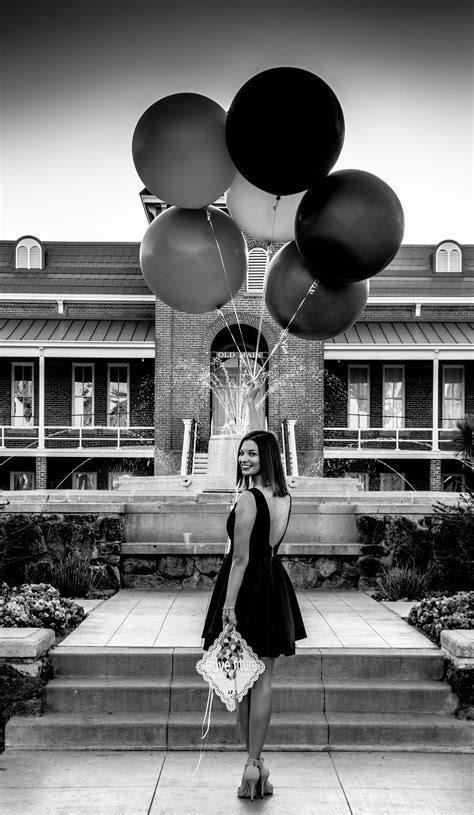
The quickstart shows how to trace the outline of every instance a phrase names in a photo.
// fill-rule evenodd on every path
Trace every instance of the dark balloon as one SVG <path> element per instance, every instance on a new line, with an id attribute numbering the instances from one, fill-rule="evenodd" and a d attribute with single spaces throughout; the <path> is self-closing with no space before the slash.
<path id="1" fill-rule="evenodd" d="M 368 281 L 352 282 L 345 282 L 328 285 L 317 281 L 312 272 L 303 261 L 294 242 L 281 248 L 270 263 L 266 286 L 266 304 L 271 315 L 278 324 L 297 337 L 310 340 L 323 340 L 336 336 L 351 327 L 361 315 L 367 302 L 369 287 Z"/>
<path id="2" fill-rule="evenodd" d="M 137 172 L 148 190 L 167 203 L 175 206 L 198 209 L 206 206 L 219 198 L 231 184 L 236 171 L 229 154 L 225 137 L 226 112 L 215 101 L 199 94 L 191 93 L 178 93 L 160 99 L 147 109 L 138 122 L 133 135 L 132 154 Z"/>
<path id="3" fill-rule="evenodd" d="M 160 299 L 171 307 L 187 313 L 196 314 L 211 311 L 229 301 L 239 290 L 245 279 L 247 267 L 247 252 L 244 238 L 232 219 L 215 207 L 197 210 L 174 208 L 167 209 L 152 222 L 144 236 L 140 251 L 140 262 L 143 275 L 151 291 Z M 212 226 L 207 217 L 208 210 L 211 214 Z"/>
<path id="4" fill-rule="evenodd" d="M 338 158 L 344 139 L 344 120 L 341 106 L 332 89 L 319 77 L 309 71 L 292 67 L 280 67 L 263 71 L 246 82 L 234 97 L 227 115 L 226 136 L 230 155 L 237 169 L 251 184 L 273 195 L 288 195 L 306 190 L 329 172 Z"/>
<path id="5" fill-rule="evenodd" d="M 317 277 L 328 281 L 358 281 L 369 278 L 384 269 L 397 253 L 403 238 L 404 228 L 404 215 L 400 201 L 390 186 L 373 174 L 358 170 L 342 170 L 329 175 L 305 194 L 298 208 L 295 223 L 295 235 L 298 248 L 304 260 Z"/>

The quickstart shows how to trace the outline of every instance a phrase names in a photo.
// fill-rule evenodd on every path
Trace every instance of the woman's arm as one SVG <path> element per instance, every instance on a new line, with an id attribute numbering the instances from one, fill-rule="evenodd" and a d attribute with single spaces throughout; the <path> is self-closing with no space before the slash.
<path id="1" fill-rule="evenodd" d="M 253 381 L 247 386 L 245 397 L 248 405 L 249 423 L 249 431 L 255 431 L 253 430 L 263 429 L 258 415 L 255 403 L 260 394 L 261 388 L 261 383 L 257 384 Z"/>
<path id="2" fill-rule="evenodd" d="M 236 509 L 233 544 L 234 544 L 233 557 L 228 582 L 227 592 L 223 610 L 223 624 L 230 623 L 234 628 L 236 624 L 235 607 L 239 591 L 249 559 L 249 549 L 250 537 L 256 517 L 256 506 L 255 499 L 251 492 L 247 491 L 243 493 L 237 504 Z"/>

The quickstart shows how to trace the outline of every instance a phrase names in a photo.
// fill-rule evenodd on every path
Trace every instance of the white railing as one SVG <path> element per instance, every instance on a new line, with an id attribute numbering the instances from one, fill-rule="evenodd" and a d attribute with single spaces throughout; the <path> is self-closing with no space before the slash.
<path id="1" fill-rule="evenodd" d="M 356 450 L 372 450 L 376 449 L 402 451 L 412 450 L 441 451 L 453 449 L 454 438 L 457 431 L 453 429 L 425 427 L 417 428 L 365 428 L 325 427 L 324 432 L 324 448 L 344 448 Z"/>
<path id="2" fill-rule="evenodd" d="M 16 449 L 40 449 L 39 438 L 44 437 L 44 449 L 102 449 L 106 448 L 115 449 L 135 449 L 143 447 L 154 447 L 154 427 L 148 426 L 117 427 L 105 426 L 78 427 L 66 425 L 56 425 L 21 427 L 10 425 L 0 425 L 0 449 L 5 450 Z"/>

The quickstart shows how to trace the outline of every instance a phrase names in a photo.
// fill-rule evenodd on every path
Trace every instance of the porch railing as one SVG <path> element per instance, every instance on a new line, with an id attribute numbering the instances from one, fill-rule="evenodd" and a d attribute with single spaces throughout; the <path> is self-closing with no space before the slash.
<path id="1" fill-rule="evenodd" d="M 117 427 L 100 426 L 90 427 L 81 427 L 54 425 L 44 426 L 44 449 L 77 449 L 90 448 L 133 449 L 144 447 L 154 447 L 154 427 L 147 426 Z M 40 426 L 20 427 L 9 425 L 0 425 L 0 449 L 32 449 L 39 448 Z"/>
<path id="2" fill-rule="evenodd" d="M 441 451 L 452 452 L 454 448 L 454 441 L 457 431 L 453 429 L 440 428 L 433 431 L 433 427 L 411 428 L 361 428 L 332 427 L 324 429 L 324 448 L 344 448 L 356 450 L 372 450 L 376 449 L 402 451 L 415 450 L 424 451 L 431 451 L 439 449 Z"/>

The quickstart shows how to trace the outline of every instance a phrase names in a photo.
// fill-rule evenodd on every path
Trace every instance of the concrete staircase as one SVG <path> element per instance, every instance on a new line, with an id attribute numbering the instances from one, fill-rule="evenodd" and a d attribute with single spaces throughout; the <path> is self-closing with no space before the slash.
<path id="1" fill-rule="evenodd" d="M 443 752 L 470 752 L 474 750 L 474 723 L 457 720 L 454 715 L 458 699 L 443 680 L 443 657 L 440 651 L 409 649 L 301 649 L 294 658 L 279 659 L 275 670 L 273 715 L 266 750 L 409 750 Z M 51 651 L 55 677 L 48 685 L 46 713 L 38 718 L 12 717 L 5 728 L 7 749 L 64 750 L 71 749 L 146 750 L 153 749 L 198 750 L 208 689 L 194 669 L 201 652 L 195 649 L 60 648 Z M 227 712 L 221 702 L 215 698 L 208 746 L 217 749 L 236 749 L 235 715 Z"/>

